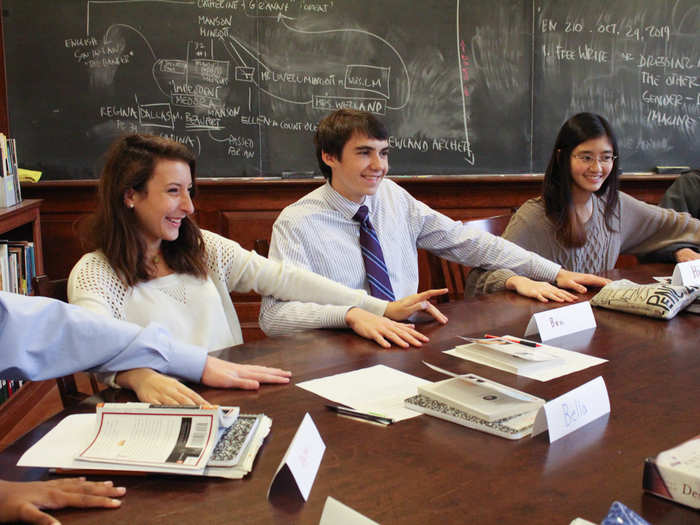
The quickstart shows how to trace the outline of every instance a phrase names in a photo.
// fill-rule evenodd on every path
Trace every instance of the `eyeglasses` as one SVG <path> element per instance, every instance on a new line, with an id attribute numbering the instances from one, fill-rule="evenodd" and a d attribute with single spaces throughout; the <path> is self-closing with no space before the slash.
<path id="1" fill-rule="evenodd" d="M 574 154 L 572 156 L 584 164 L 591 165 L 597 160 L 599 164 L 603 165 L 607 165 L 612 164 L 614 160 L 618 158 L 616 155 L 608 154 L 604 154 L 596 158 L 592 155 L 588 154 Z"/>

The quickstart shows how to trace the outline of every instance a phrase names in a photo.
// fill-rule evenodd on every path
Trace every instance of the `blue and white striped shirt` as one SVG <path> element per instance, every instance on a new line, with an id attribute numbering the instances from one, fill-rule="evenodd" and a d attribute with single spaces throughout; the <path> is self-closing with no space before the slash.
<path id="1" fill-rule="evenodd" d="M 418 267 L 417 248 L 425 249 L 441 257 L 469 266 L 488 268 L 510 268 L 518 274 L 540 281 L 554 281 L 561 267 L 502 238 L 471 228 L 436 211 L 416 199 L 390 179 L 384 179 L 375 195 L 367 196 L 362 204 L 368 206 L 370 219 L 379 237 L 393 290 L 397 299 L 416 293 L 418 284 Z M 273 227 L 269 257 L 290 262 L 353 288 L 369 290 L 359 242 L 359 223 L 352 219 L 360 205 L 343 197 L 328 182 L 281 211 Z M 260 324 L 266 335 L 281 335 L 294 330 L 345 326 L 345 307 L 307 303 L 278 301 L 271 297 L 264 297 L 260 314 Z"/>

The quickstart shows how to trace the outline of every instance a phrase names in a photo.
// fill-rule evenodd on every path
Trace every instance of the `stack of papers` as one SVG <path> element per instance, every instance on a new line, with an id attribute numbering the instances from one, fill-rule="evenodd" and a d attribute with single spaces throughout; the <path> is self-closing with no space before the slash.
<path id="1" fill-rule="evenodd" d="M 263 415 L 239 415 L 237 407 L 177 407 L 157 406 L 140 403 L 112 403 L 99 406 L 97 415 L 83 414 L 68 416 L 23 455 L 17 465 L 72 470 L 107 470 L 125 472 L 154 472 L 221 477 L 238 479 L 250 472 L 255 457 L 271 427 L 271 420 Z"/>
<path id="2" fill-rule="evenodd" d="M 603 363 L 608 360 L 544 344 L 528 341 L 512 336 L 506 335 L 498 338 L 493 337 L 482 339 L 462 337 L 473 343 L 465 345 L 460 345 L 444 352 L 450 355 L 532 379 L 546 381 Z M 514 341 L 526 341 L 527 345 L 514 342 L 510 345 L 498 344 L 484 344 L 484 342 L 509 340 Z M 536 356 L 542 355 L 542 360 Z M 507 349 L 514 349 L 512 353 Z"/>
<path id="3" fill-rule="evenodd" d="M 529 343 L 517 342 L 509 336 L 498 338 L 471 339 L 471 343 L 455 347 L 455 351 L 460 357 L 484 363 L 515 374 L 521 374 L 538 370 L 542 370 L 563 364 L 562 359 L 542 349 L 542 345 L 538 343 Z"/>

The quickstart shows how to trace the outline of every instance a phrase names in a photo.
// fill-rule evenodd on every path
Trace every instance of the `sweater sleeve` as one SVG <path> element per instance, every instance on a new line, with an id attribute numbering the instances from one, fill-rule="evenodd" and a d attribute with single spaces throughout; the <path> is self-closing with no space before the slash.
<path id="1" fill-rule="evenodd" d="M 369 296 L 364 290 L 354 290 L 285 261 L 271 260 L 244 249 L 236 242 L 207 231 L 205 238 L 210 256 L 210 266 L 215 266 L 227 285 L 229 291 L 246 292 L 253 291 L 261 295 L 273 297 L 288 304 L 298 304 L 304 310 L 322 308 L 334 313 L 324 316 L 319 321 L 321 325 L 306 319 L 302 316 L 278 318 L 278 323 L 260 323 L 264 331 L 269 335 L 286 333 L 291 330 L 301 330 L 310 328 L 333 327 L 345 326 L 345 314 L 349 308 L 356 306 L 382 316 L 388 304 L 388 302 Z"/>
<path id="2" fill-rule="evenodd" d="M 503 234 L 502 238 L 515 244 L 526 250 L 542 254 L 544 247 L 539 244 L 546 241 L 547 232 L 542 232 L 542 217 L 538 222 L 539 212 L 539 206 L 533 199 L 523 204 L 510 220 Z M 519 274 L 509 269 L 505 268 L 490 270 L 482 268 L 473 268 L 469 274 L 465 286 L 465 296 L 472 296 L 496 292 L 506 289 L 506 281 L 510 278 Z M 543 238 L 537 238 L 536 232 Z"/>
<path id="3" fill-rule="evenodd" d="M 680 248 L 689 247 L 697 250 L 700 245 L 700 220 L 692 218 L 688 213 L 681 213 L 642 202 L 620 191 L 621 215 L 621 230 L 622 238 L 621 253 L 628 253 L 636 255 L 657 254 L 666 253 L 669 257 Z"/>

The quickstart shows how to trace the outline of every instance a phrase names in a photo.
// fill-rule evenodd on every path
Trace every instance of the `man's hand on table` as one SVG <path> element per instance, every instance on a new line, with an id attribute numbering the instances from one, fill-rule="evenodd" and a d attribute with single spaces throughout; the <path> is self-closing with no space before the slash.
<path id="1" fill-rule="evenodd" d="M 407 319 L 416 313 L 421 312 L 428 314 L 440 323 L 446 324 L 448 320 L 446 316 L 439 311 L 429 300 L 434 297 L 448 293 L 448 288 L 441 289 L 433 289 L 408 296 L 396 301 L 390 302 L 385 310 L 384 315 L 389 318 L 396 321 L 402 321 Z"/>
<path id="2" fill-rule="evenodd" d="M 422 346 L 422 343 L 429 341 L 428 337 L 415 330 L 412 324 L 399 323 L 385 317 L 381 317 L 366 311 L 360 308 L 352 307 L 346 314 L 345 320 L 349 327 L 355 331 L 358 335 L 375 341 L 381 346 L 385 348 L 390 348 L 392 342 L 397 345 L 403 348 L 407 348 L 410 346 Z"/>

